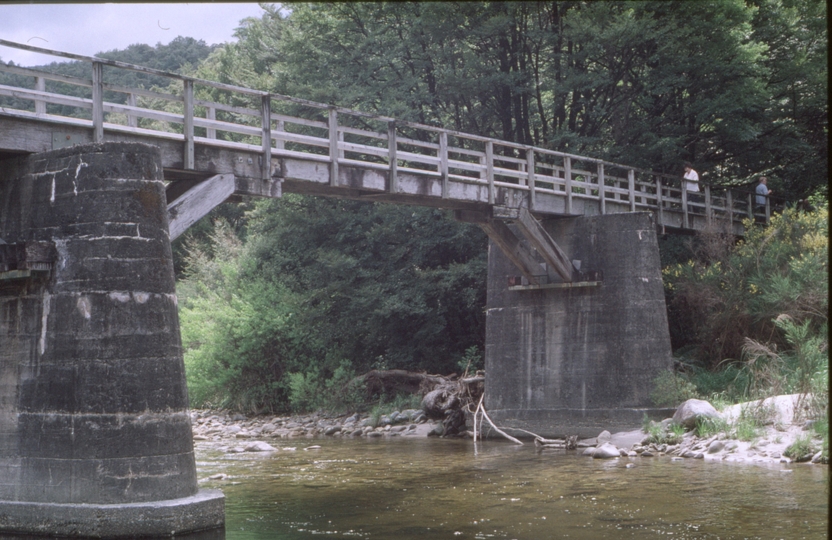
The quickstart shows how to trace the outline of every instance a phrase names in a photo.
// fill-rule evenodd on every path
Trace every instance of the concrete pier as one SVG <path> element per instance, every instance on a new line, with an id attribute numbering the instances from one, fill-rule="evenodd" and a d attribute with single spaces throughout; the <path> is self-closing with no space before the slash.
<path id="1" fill-rule="evenodd" d="M 673 412 L 651 406 L 652 380 L 662 371 L 673 367 L 655 225 L 648 213 L 636 213 L 545 220 L 542 225 L 573 261 L 580 261 L 580 271 L 600 273 L 600 286 L 518 290 L 510 290 L 508 277 L 519 275 L 515 266 L 492 244 L 489 253 L 486 346 L 486 407 L 497 424 L 529 430 L 545 437 L 576 435 L 593 438 L 603 430 L 618 431 L 640 427 L 644 414 L 662 419 Z"/>
<path id="2" fill-rule="evenodd" d="M 3 161 L 0 173 L 0 237 L 5 243 L 6 263 L 0 275 L 0 531 L 90 537 L 161 536 L 219 527 L 224 523 L 224 498 L 219 491 L 198 490 L 181 347 L 161 159 L 158 148 L 136 143 L 102 143 L 74 147 Z M 11 245 L 30 250 L 39 261 L 10 258 Z"/>

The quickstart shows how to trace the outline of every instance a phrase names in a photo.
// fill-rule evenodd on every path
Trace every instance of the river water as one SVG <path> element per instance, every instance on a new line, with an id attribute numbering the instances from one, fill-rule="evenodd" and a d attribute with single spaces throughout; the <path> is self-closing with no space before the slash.
<path id="1" fill-rule="evenodd" d="M 542 450 L 495 440 L 475 444 L 469 440 L 409 439 L 395 438 L 382 440 L 352 439 L 283 440 L 277 453 L 227 454 L 205 442 L 196 445 L 200 487 L 221 489 L 226 497 L 226 540 L 261 540 L 323 538 L 408 539 L 537 539 L 560 538 L 581 539 L 624 538 L 653 539 L 827 539 L 828 503 L 828 466 L 798 464 L 760 465 L 703 462 L 698 460 L 671 461 L 670 457 L 597 460 L 564 450 Z M 229 476 L 222 480 L 205 480 L 220 472 Z M 319 444 L 321 449 L 304 449 Z M 291 445 L 295 451 L 281 449 Z"/>

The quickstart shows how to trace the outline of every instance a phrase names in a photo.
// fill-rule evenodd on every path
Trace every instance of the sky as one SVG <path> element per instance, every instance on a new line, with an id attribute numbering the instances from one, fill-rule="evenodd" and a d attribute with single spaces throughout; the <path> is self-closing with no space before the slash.
<path id="1" fill-rule="evenodd" d="M 260 17 L 264 11 L 255 3 L 193 3 L 148 3 L 47 4 L 41 3 L 16 4 L 0 3 L 0 39 L 37 47 L 90 56 L 102 52 L 125 48 L 132 44 L 167 44 L 175 38 L 181 36 L 204 40 L 208 45 L 236 41 L 233 35 L 241 20 L 247 17 Z M 24 66 L 42 65 L 57 61 L 67 61 L 59 57 L 46 56 L 0 45 L 0 60 Z"/>

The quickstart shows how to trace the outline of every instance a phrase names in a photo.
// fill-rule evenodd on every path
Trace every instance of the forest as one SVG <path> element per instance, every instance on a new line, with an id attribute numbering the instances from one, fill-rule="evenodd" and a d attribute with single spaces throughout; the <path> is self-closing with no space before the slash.
<path id="1" fill-rule="evenodd" d="M 663 235 L 660 245 L 676 371 L 656 379 L 656 405 L 693 396 L 731 401 L 804 390 L 827 396 L 828 227 L 827 208 L 828 148 L 826 3 L 819 0 L 714 0 L 700 1 L 317 3 L 262 4 L 262 16 L 241 21 L 234 42 L 214 47 L 183 37 L 166 46 L 134 46 L 100 56 L 372 113 L 623 163 L 681 177 L 683 162 L 691 162 L 706 185 L 753 188 L 761 174 L 768 177 L 778 212 L 767 227 L 753 226 L 742 240 L 709 231 L 693 237 Z M 371 369 L 401 369 L 450 375 L 483 368 L 488 237 L 477 227 L 457 222 L 442 210 L 288 195 L 278 200 L 250 200 L 221 206 L 176 241 L 174 248 L 184 353 L 192 405 L 255 412 L 350 408 L 367 398 L 350 380 Z M 73 69 L 70 63 L 44 66 L 51 71 Z M 162 83 L 149 79 L 128 82 L 149 87 Z"/>

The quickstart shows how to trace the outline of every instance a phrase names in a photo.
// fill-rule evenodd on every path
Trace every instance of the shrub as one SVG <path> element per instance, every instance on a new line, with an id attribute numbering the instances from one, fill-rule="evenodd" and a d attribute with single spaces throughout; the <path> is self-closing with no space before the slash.
<path id="1" fill-rule="evenodd" d="M 653 392 L 650 394 L 651 400 L 656 407 L 673 407 L 677 406 L 688 399 L 700 397 L 695 386 L 689 381 L 682 374 L 671 371 L 662 371 L 653 381 L 654 387 Z"/>
<path id="2" fill-rule="evenodd" d="M 812 441 L 811 437 L 807 434 L 797 438 L 795 441 L 784 450 L 784 455 L 791 459 L 799 459 L 805 456 L 816 453 L 817 451 Z"/>
<path id="3" fill-rule="evenodd" d="M 725 419 L 706 416 L 700 416 L 696 422 L 695 433 L 698 437 L 705 438 L 724 432 L 728 430 L 728 425 Z"/>

